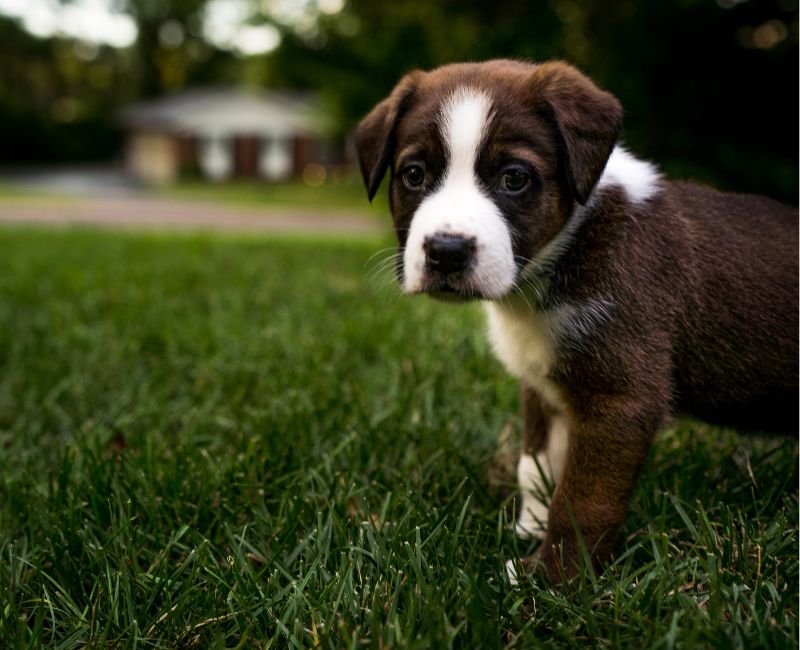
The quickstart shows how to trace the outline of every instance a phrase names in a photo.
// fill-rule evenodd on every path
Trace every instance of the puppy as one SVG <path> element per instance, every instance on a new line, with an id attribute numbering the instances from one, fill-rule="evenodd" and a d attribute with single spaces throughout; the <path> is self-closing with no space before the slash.
<path id="1" fill-rule="evenodd" d="M 544 539 L 537 556 L 552 581 L 568 580 L 579 568 L 579 535 L 596 566 L 609 559 L 638 475 L 657 430 L 676 412 L 741 429 L 797 434 L 798 408 L 798 232 L 796 210 L 765 197 L 720 192 L 696 184 L 666 180 L 655 166 L 639 159 L 617 144 L 623 113 L 619 101 L 568 64 L 494 60 L 412 72 L 362 120 L 355 135 L 359 161 L 370 199 L 390 169 L 390 204 L 401 252 L 396 274 L 405 292 L 456 300 L 484 300 L 490 341 L 500 361 L 523 383 L 524 445 L 517 472 L 523 500 L 517 533 Z M 552 479 L 556 486 L 549 508 L 544 504 L 544 485 Z M 520 564 L 527 570 L 537 561 L 531 557 Z"/>

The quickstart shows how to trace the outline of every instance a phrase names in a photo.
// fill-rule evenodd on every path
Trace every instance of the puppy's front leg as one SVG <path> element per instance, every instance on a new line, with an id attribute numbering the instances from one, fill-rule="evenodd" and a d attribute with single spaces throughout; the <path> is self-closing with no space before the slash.
<path id="1" fill-rule="evenodd" d="M 516 531 L 519 537 L 544 539 L 547 527 L 548 509 L 548 484 L 557 483 L 563 470 L 567 450 L 568 432 L 567 420 L 564 415 L 558 413 L 546 404 L 535 390 L 523 384 L 522 393 L 524 424 L 523 446 L 517 469 L 517 476 L 521 499 Z"/>
<path id="2" fill-rule="evenodd" d="M 571 419 L 570 439 L 564 471 L 555 491 L 549 510 L 547 535 L 539 552 L 539 558 L 550 579 L 555 582 L 573 577 L 577 573 L 581 555 L 576 530 L 576 525 L 594 565 L 598 565 L 610 558 L 639 472 L 648 452 L 653 437 L 663 418 L 663 410 L 656 402 L 646 403 L 640 399 L 607 398 L 595 401 Z"/>

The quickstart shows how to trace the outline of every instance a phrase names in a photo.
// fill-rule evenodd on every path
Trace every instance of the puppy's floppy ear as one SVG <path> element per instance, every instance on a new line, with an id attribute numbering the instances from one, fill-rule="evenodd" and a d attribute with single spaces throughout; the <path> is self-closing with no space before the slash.
<path id="1" fill-rule="evenodd" d="M 620 103 L 613 95 L 600 89 L 591 80 L 569 64 L 556 61 L 538 65 L 532 74 L 534 83 L 535 101 L 543 111 L 549 114 L 557 129 L 563 154 L 561 162 L 568 186 L 579 204 L 584 205 L 601 175 L 615 144 L 622 125 L 623 110 Z"/>
<path id="2" fill-rule="evenodd" d="M 368 192 L 369 200 L 373 199 L 389 165 L 395 145 L 394 139 L 396 123 L 408 107 L 419 82 L 424 73 L 420 71 L 413 71 L 402 78 L 389 97 L 380 102 L 359 124 L 356 131 L 356 147 L 360 168 Z"/>

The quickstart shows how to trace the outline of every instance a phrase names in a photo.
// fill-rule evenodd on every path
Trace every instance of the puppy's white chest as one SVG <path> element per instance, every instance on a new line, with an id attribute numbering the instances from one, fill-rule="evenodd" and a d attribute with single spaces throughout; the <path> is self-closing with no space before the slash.
<path id="1" fill-rule="evenodd" d="M 555 385 L 548 377 L 553 365 L 555 352 L 553 339 L 549 326 L 547 315 L 533 311 L 527 306 L 510 306 L 487 302 L 488 330 L 490 342 L 495 353 L 510 373 L 538 391 L 543 398 L 553 406 L 558 406 L 561 400 Z"/>

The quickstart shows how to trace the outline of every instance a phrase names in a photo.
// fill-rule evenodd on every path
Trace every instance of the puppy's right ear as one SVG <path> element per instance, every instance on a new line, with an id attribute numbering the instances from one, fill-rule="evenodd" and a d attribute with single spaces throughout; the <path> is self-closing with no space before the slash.
<path id="1" fill-rule="evenodd" d="M 424 73 L 420 71 L 413 71 L 402 78 L 389 97 L 380 102 L 359 124 L 356 131 L 356 147 L 360 168 L 368 193 L 369 201 L 373 199 L 387 170 L 395 145 L 395 129 L 398 121 L 408 107 L 420 80 Z"/>
<path id="2" fill-rule="evenodd" d="M 562 156 L 561 165 L 568 185 L 578 203 L 584 205 L 601 175 L 616 143 L 622 124 L 623 111 L 619 101 L 611 94 L 602 90 L 587 77 L 569 64 L 557 61 L 552 61 L 537 65 L 532 75 L 539 104 L 544 106 L 554 123 L 561 143 Z"/>

